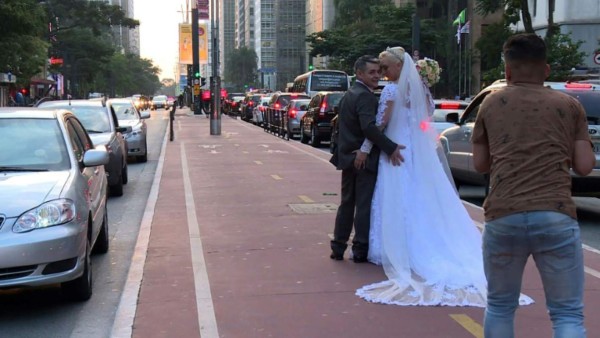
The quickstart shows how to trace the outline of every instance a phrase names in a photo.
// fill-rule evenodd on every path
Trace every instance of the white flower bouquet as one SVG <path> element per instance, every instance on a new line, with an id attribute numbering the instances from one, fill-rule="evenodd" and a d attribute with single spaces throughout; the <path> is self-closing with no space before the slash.
<path id="1" fill-rule="evenodd" d="M 427 58 L 417 60 L 416 65 L 419 74 L 427 87 L 431 87 L 440 81 L 440 74 L 442 70 L 439 65 L 437 61 Z"/>

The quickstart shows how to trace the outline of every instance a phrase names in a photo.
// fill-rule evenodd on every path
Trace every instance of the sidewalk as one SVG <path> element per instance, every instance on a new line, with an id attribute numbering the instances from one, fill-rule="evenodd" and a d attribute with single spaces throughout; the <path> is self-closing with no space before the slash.
<path id="1" fill-rule="evenodd" d="M 349 260 L 333 261 L 329 259 L 329 243 L 339 196 L 340 173 L 328 162 L 329 154 L 296 142 L 282 140 L 250 124 L 223 116 L 221 136 L 209 136 L 209 119 L 178 109 L 175 122 L 175 141 L 165 143 L 163 150 L 164 161 L 159 167 L 160 184 L 148 204 L 154 206 L 145 216 L 147 226 L 142 225 L 139 244 L 147 238 L 147 253 L 137 249 L 134 261 L 146 264 L 132 264 L 131 276 L 138 272 L 141 283 L 137 288 L 127 286 L 125 292 L 133 293 L 133 298 L 124 297 L 117 315 L 116 336 L 151 337 L 421 337 L 482 337 L 483 308 L 405 307 L 371 304 L 354 295 L 355 290 L 364 285 L 386 279 L 382 268 L 369 264 L 355 264 Z M 519 309 L 516 322 L 518 337 L 551 337 L 551 326 L 546 312 L 541 284 L 532 261 L 527 268 L 523 292 L 535 299 L 536 304 Z M 586 322 L 589 337 L 600 337 L 600 323 L 592 316 L 600 310 L 600 273 L 600 255 L 586 251 Z M 482 216 L 480 209 L 468 206 L 474 220 L 481 222 Z M 128 301 L 133 307 L 129 312 L 121 309 Z"/>

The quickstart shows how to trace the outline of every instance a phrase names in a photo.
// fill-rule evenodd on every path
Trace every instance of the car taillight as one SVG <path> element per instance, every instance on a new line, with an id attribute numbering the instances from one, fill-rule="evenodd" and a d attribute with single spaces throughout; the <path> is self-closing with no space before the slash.
<path id="1" fill-rule="evenodd" d="M 249 106 L 253 106 L 254 104 L 254 102 L 253 101 L 249 101 L 248 104 Z"/>
<path id="2" fill-rule="evenodd" d="M 442 102 L 440 105 L 440 109 L 444 109 L 455 110 L 460 108 L 460 103 L 456 102 Z"/>
<path id="3" fill-rule="evenodd" d="M 259 109 L 262 113 L 265 109 L 265 107 L 264 106 L 260 106 Z"/>
<path id="4" fill-rule="evenodd" d="M 323 117 L 325 116 L 326 108 L 327 110 L 327 105 L 324 101 L 324 103 L 322 103 L 320 110 L 319 116 Z"/>
<path id="5" fill-rule="evenodd" d="M 234 101 L 232 102 L 231 103 L 232 106 L 236 106 L 237 104 L 238 103 Z"/>
<path id="6" fill-rule="evenodd" d="M 294 109 L 293 109 L 289 111 L 289 118 L 295 119 L 297 115 L 297 111 Z"/>
<path id="7" fill-rule="evenodd" d="M 567 83 L 566 85 L 565 83 L 565 88 L 570 89 L 579 89 L 588 90 L 592 89 L 592 84 L 586 83 Z"/>
<path id="8" fill-rule="evenodd" d="M 280 108 L 280 104 L 279 103 L 275 103 L 274 106 L 275 109 L 279 109 Z"/>

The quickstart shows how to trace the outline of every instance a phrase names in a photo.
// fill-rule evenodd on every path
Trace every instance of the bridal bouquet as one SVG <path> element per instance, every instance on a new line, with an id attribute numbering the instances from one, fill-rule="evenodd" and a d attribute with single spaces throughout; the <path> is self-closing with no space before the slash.
<path id="1" fill-rule="evenodd" d="M 416 66 L 419 74 L 427 87 L 431 87 L 437 83 L 440 79 L 440 74 L 442 70 L 439 66 L 438 62 L 432 59 L 426 58 L 417 61 Z"/>

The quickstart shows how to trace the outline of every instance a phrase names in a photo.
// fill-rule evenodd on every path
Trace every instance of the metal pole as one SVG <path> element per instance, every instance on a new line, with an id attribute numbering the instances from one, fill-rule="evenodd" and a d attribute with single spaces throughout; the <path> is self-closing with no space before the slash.
<path id="1" fill-rule="evenodd" d="M 213 25 L 212 35 L 213 41 L 213 72 L 212 72 L 214 80 L 213 95 L 213 110 L 210 116 L 210 135 L 221 135 L 221 128 L 220 87 L 219 64 L 219 0 L 211 0 L 211 5 L 214 5 L 214 17 L 212 21 Z"/>
<path id="2" fill-rule="evenodd" d="M 197 1 L 194 0 L 192 4 L 192 41 L 193 63 L 193 79 L 192 86 L 193 104 L 193 108 L 194 114 L 201 114 L 201 107 L 200 102 L 201 98 L 199 89 L 200 87 L 199 78 L 195 76 L 199 73 L 199 37 L 198 30 L 199 30 Z"/>

